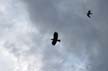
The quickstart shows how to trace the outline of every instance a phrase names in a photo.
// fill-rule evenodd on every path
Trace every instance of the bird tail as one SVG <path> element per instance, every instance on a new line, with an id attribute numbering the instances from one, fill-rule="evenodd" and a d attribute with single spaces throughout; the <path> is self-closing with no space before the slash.
<path id="1" fill-rule="evenodd" d="M 61 42 L 61 40 L 56 40 L 59 42 Z"/>

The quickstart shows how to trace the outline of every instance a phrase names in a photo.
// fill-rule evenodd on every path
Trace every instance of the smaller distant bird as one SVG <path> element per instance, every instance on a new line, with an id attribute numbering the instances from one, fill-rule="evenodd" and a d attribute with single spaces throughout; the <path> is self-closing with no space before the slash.
<path id="1" fill-rule="evenodd" d="M 91 17 L 92 13 L 93 14 L 90 9 L 89 11 L 88 9 L 87 15 L 90 19 Z"/>
<path id="2" fill-rule="evenodd" d="M 62 41 L 58 39 L 58 33 L 56 32 L 54 32 L 53 37 L 51 40 L 52 40 L 52 45 L 53 45 L 56 46 L 54 45 L 58 42 L 57 41 L 59 42 Z"/>

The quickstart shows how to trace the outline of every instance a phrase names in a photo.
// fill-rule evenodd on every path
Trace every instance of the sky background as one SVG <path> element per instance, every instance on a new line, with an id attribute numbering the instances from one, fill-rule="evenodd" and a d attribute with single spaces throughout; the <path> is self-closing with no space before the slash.
<path id="1" fill-rule="evenodd" d="M 107 39 L 108 33 L 108 4 L 108 0 L 0 0 L 0 71 L 108 71 L 108 60 L 108 37 Z M 52 46 L 50 38 L 51 39 L 52 38 L 55 31 L 59 33 L 59 38 L 62 41 L 55 46 Z M 93 12 L 91 19 L 89 19 L 86 15 L 86 14 L 89 9 Z"/>

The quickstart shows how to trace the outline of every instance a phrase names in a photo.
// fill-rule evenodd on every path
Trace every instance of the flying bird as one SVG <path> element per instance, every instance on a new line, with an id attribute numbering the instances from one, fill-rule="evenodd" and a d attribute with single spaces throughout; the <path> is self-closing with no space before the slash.
<path id="1" fill-rule="evenodd" d="M 56 32 L 54 32 L 53 37 L 51 40 L 52 40 L 52 45 L 56 46 L 55 45 L 56 43 L 62 41 L 58 39 L 58 33 Z"/>
<path id="2" fill-rule="evenodd" d="M 91 17 L 92 13 L 93 14 L 90 9 L 89 11 L 88 9 L 87 15 L 90 19 Z"/>

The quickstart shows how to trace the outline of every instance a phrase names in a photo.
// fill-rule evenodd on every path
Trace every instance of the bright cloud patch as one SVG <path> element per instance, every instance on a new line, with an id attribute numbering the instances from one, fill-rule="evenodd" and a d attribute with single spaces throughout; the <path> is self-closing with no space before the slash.
<path id="1" fill-rule="evenodd" d="M 30 49 L 34 46 L 34 44 L 32 40 L 33 38 L 32 39 L 33 34 L 37 34 L 38 32 L 38 31 L 34 26 L 29 23 L 31 23 L 28 16 L 26 9 L 26 6 L 21 1 L 13 0 L 0 0 L 0 40 L 1 38 L 0 43 L 0 71 L 40 71 L 40 69 L 42 65 L 41 61 L 42 57 L 40 54 L 36 54 L 35 53 L 36 57 L 33 55 L 28 54 Z"/>

